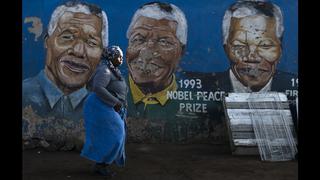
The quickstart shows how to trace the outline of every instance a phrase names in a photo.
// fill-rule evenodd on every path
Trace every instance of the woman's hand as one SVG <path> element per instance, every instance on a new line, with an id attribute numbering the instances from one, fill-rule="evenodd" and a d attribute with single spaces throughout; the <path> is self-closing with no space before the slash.
<path id="1" fill-rule="evenodd" d="M 117 112 L 120 112 L 120 110 L 122 106 L 121 104 L 117 104 L 114 106 L 114 110 Z"/>

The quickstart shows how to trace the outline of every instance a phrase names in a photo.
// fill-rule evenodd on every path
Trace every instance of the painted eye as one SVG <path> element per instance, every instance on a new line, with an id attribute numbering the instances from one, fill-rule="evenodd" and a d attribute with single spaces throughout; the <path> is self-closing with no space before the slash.
<path id="1" fill-rule="evenodd" d="M 130 42 L 136 44 L 141 44 L 147 41 L 145 39 L 143 36 L 139 35 L 135 36 Z"/>
<path id="2" fill-rule="evenodd" d="M 259 48 L 265 49 L 269 49 L 273 47 L 274 47 L 274 45 L 266 44 L 261 44 L 263 45 L 259 45 Z"/>
<path id="3" fill-rule="evenodd" d="M 233 45 L 233 48 L 240 49 L 245 49 L 246 47 L 246 45 Z"/>
<path id="4" fill-rule="evenodd" d="M 158 40 L 159 44 L 163 45 L 167 45 L 168 43 L 168 41 L 162 38 Z"/>
<path id="5" fill-rule="evenodd" d="M 67 40 L 73 40 L 74 38 L 75 37 L 71 34 L 63 34 L 61 37 L 62 39 Z"/>
<path id="6" fill-rule="evenodd" d="M 259 46 L 258 47 L 266 50 L 271 48 L 275 46 L 273 42 L 268 40 L 266 41 L 264 41 L 260 42 Z"/>
<path id="7" fill-rule="evenodd" d="M 237 40 L 233 40 L 235 41 L 231 42 L 231 45 L 233 48 L 242 49 L 247 47 L 247 44 L 244 42 Z"/>
<path id="8" fill-rule="evenodd" d="M 88 40 L 87 44 L 92 47 L 94 47 L 98 45 L 98 43 L 96 41 L 92 40 Z"/>
<path id="9" fill-rule="evenodd" d="M 173 43 L 167 39 L 165 38 L 160 38 L 158 41 L 158 43 L 162 46 L 167 46 L 170 45 L 168 46 L 173 45 Z"/>
<path id="10" fill-rule="evenodd" d="M 248 49 L 246 45 L 233 45 L 232 48 L 233 52 L 238 55 L 243 56 L 247 55 L 249 50 Z"/>

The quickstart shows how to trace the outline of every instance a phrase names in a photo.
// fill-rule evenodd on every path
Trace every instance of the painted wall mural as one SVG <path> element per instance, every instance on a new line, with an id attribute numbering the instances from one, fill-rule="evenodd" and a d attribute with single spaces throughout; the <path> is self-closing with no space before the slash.
<path id="1" fill-rule="evenodd" d="M 48 32 L 44 40 L 45 47 L 46 51 L 45 66 L 36 76 L 28 78 L 23 81 L 23 113 L 27 112 L 35 116 L 29 117 L 23 116 L 23 125 L 24 129 L 23 134 L 24 138 L 36 138 L 47 141 L 52 141 L 52 145 L 56 142 L 69 144 L 68 147 L 73 148 L 73 143 L 82 144 L 84 131 L 83 130 L 82 108 L 84 100 L 87 97 L 88 91 L 85 86 L 94 71 L 100 60 L 103 48 L 108 45 L 108 40 L 107 21 L 106 17 L 98 7 L 88 5 L 86 6 L 70 2 L 64 5 L 58 6 L 52 14 L 48 27 Z"/>
<path id="2" fill-rule="evenodd" d="M 30 2 L 23 1 L 23 108 L 23 138 L 29 143 L 35 139 L 55 149 L 67 150 L 81 147 L 84 135 L 82 113 L 82 106 L 88 92 L 85 85 L 93 72 L 101 56 L 102 48 L 108 45 L 119 45 L 125 52 L 125 63 L 120 69 L 127 79 L 130 90 L 128 97 L 128 140 L 135 142 L 213 143 L 226 143 L 228 139 L 221 100 L 224 94 L 230 92 L 263 92 L 274 91 L 283 92 L 288 96 L 293 112 L 298 94 L 298 80 L 297 1 L 293 0 L 289 3 L 285 0 L 264 1 L 206 0 L 199 2 L 188 0 L 178 0 L 167 3 L 154 3 L 150 1 L 116 1 L 86 0 L 87 3 L 97 5 L 82 9 L 71 3 L 60 7 L 64 3 L 57 0 L 49 1 L 38 0 Z"/>

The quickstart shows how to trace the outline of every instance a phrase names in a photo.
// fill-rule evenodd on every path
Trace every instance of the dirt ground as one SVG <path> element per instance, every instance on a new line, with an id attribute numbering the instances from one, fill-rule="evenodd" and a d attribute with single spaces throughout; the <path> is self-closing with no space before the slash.
<path id="1" fill-rule="evenodd" d="M 232 156 L 227 146 L 219 145 L 205 145 L 201 144 L 187 145 L 157 144 L 127 144 L 126 150 L 127 154 L 126 166 L 122 169 L 112 165 L 113 170 L 118 174 L 112 180 L 298 180 L 298 161 L 280 162 L 262 162 L 259 156 Z M 61 152 L 51 152 L 40 149 L 23 150 L 23 180 L 92 180 L 107 179 L 97 175 L 92 172 L 92 168 L 93 162 L 81 157 L 77 151 Z"/>

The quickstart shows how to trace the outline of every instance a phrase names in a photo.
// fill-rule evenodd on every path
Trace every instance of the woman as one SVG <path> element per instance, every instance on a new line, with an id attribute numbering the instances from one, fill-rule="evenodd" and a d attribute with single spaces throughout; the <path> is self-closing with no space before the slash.
<path id="1" fill-rule="evenodd" d="M 119 166 L 124 166 L 125 160 L 125 140 L 126 134 L 125 130 L 126 102 L 126 97 L 128 90 L 125 80 L 122 76 L 118 67 L 123 63 L 123 54 L 121 49 L 117 46 L 111 46 L 103 53 L 103 57 L 88 85 L 88 89 L 92 91 L 89 95 L 84 105 L 84 123 L 86 134 L 85 144 L 80 155 L 96 162 L 94 169 L 95 172 L 105 176 L 112 176 L 115 174 L 108 169 L 108 165 L 114 162 Z"/>

